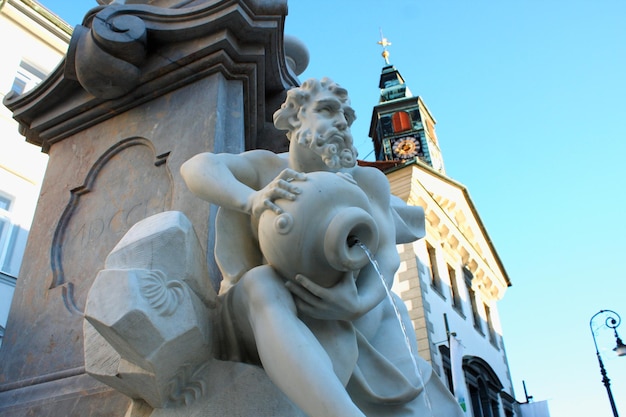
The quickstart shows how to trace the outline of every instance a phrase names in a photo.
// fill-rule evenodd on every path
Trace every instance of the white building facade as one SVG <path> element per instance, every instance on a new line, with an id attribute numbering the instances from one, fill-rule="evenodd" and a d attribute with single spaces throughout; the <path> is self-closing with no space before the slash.
<path id="1" fill-rule="evenodd" d="M 430 363 L 454 394 L 464 393 L 467 415 L 475 417 L 506 417 L 519 416 L 505 351 L 497 305 L 504 295 L 510 283 L 465 188 L 432 168 L 417 161 L 387 173 L 393 193 L 412 205 L 423 206 L 426 217 L 426 237 L 414 243 L 398 246 L 402 261 L 394 289 L 406 303 L 418 338 L 419 354 Z M 454 387 L 452 370 L 457 360 L 466 387 Z M 458 356 L 450 355 L 450 338 L 455 338 L 463 350 Z"/>
<path id="2" fill-rule="evenodd" d="M 0 113 L 0 343 L 3 335 L 16 282 L 18 277 L 29 230 L 33 217 L 47 162 L 47 155 L 42 153 L 39 147 L 29 144 L 19 132 L 18 123 L 12 119 L 11 113 L 5 106 L 1 106 Z M 29 90 L 45 78 L 58 64 L 66 52 L 71 34 L 71 27 L 35 1 L 23 0 L 8 0 L 0 2 L 0 34 L 4 40 L 0 48 L 3 63 L 0 67 L 0 96 L 2 100 L 10 94 L 21 94 Z"/>
<path id="3" fill-rule="evenodd" d="M 511 283 L 466 188 L 446 175 L 435 127 L 436 121 L 421 97 L 412 94 L 398 70 L 387 62 L 380 75 L 380 101 L 373 109 L 370 130 L 377 162 L 370 163 L 385 172 L 389 180 L 392 193 L 409 204 L 424 207 L 426 219 L 426 237 L 416 242 L 398 246 L 402 262 L 395 281 L 394 290 L 406 303 L 417 337 L 420 356 L 428 361 L 458 399 L 468 417 L 512 417 L 521 415 L 519 404 L 515 399 L 503 339 L 503 334 L 497 306 Z"/>

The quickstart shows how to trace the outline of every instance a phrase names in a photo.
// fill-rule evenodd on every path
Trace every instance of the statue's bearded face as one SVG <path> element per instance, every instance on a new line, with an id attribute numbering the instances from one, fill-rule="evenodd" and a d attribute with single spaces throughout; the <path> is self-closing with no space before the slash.
<path id="1" fill-rule="evenodd" d="M 330 130 L 323 132 L 307 128 L 300 128 L 295 133 L 297 139 L 299 144 L 307 147 L 321 157 L 323 161 L 330 169 L 335 170 L 354 167 L 356 163 L 357 152 L 353 145 L 353 141 L 352 136 L 349 131 L 341 132 Z"/>
<path id="2" fill-rule="evenodd" d="M 299 144 L 308 148 L 321 157 L 324 163 L 332 170 L 337 170 L 354 167 L 356 163 L 357 151 L 353 144 L 353 138 L 349 127 L 354 119 L 354 113 L 350 106 L 332 97 L 325 97 L 312 101 L 300 115 L 301 126 L 294 131 L 294 136 Z"/>

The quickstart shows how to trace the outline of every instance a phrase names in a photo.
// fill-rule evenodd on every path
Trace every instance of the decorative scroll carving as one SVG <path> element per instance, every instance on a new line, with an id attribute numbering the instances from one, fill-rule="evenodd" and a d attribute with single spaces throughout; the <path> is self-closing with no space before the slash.
<path id="1" fill-rule="evenodd" d="M 283 32 L 288 0 L 214 0 L 194 1 L 154 0 L 148 5 L 128 0 L 125 5 L 116 0 L 112 5 L 93 8 L 75 29 L 65 59 L 50 76 L 36 88 L 22 95 L 6 95 L 4 103 L 12 112 L 28 142 L 39 145 L 45 153 L 56 143 L 78 132 L 137 106 L 219 72 L 227 79 L 242 82 L 246 149 L 261 148 L 279 150 L 282 143 L 267 117 L 266 107 L 273 107 L 279 104 L 285 90 L 300 84 L 296 75 L 306 67 L 308 55 L 302 43 L 284 37 Z"/>
<path id="2" fill-rule="evenodd" d="M 210 363 L 208 362 L 199 367 L 189 366 L 182 367 L 176 375 L 171 379 L 169 386 L 170 395 L 169 400 L 170 404 L 183 405 L 188 405 L 202 396 L 206 391 L 206 383 L 203 378 L 204 375 Z"/>
<path id="3" fill-rule="evenodd" d="M 136 87 L 139 83 L 141 72 L 139 67 L 145 59 L 147 43 L 147 33 L 144 23 L 140 18 L 130 15 L 122 15 L 117 18 L 106 21 L 99 18 L 94 19 L 91 32 L 80 26 L 74 39 L 77 43 L 76 52 L 79 56 L 87 58 L 77 60 L 75 69 L 77 79 L 88 92 L 97 97 L 105 99 L 110 99 L 122 96 Z"/>
<path id="4" fill-rule="evenodd" d="M 151 306 L 161 315 L 168 316 L 172 315 L 181 302 L 184 297 L 185 288 L 183 282 L 176 280 L 172 280 L 168 282 L 163 272 L 154 269 L 142 277 L 140 283 L 142 294 L 148 301 Z"/>
<path id="5" fill-rule="evenodd" d="M 167 165 L 155 165 L 155 152 L 150 142 L 142 138 L 132 138 L 120 142 L 109 149 L 99 158 L 90 170 L 83 184 L 71 191 L 70 200 L 58 224 L 54 235 L 51 256 L 51 264 L 53 277 L 50 289 L 62 287 L 63 300 L 69 311 L 80 313 L 84 305 L 84 297 L 98 270 L 102 269 L 106 256 L 133 224 L 147 216 L 167 210 L 171 206 L 172 180 Z M 116 183 L 116 187 L 108 186 Z"/>
<path id="6" fill-rule="evenodd" d="M 164 8 L 140 4 L 127 5 L 115 3 L 108 6 L 94 9 L 85 19 L 84 25 L 78 25 L 71 40 L 65 73 L 68 78 L 76 79 L 90 94 L 103 99 L 114 99 L 127 94 L 139 85 L 142 74 L 141 67 L 145 60 L 149 38 L 154 42 L 178 42 L 194 38 L 202 34 L 215 33 L 237 26 L 260 29 L 274 26 L 278 23 L 271 14 L 277 15 L 285 12 L 286 2 L 267 2 L 222 0 L 206 2 L 196 6 L 175 8 Z M 292 57 L 293 66 L 306 67 L 303 57 L 308 54 L 291 41 L 290 50 L 296 50 L 297 65 Z M 283 47 L 275 48 L 281 58 L 280 62 L 286 62 Z"/>

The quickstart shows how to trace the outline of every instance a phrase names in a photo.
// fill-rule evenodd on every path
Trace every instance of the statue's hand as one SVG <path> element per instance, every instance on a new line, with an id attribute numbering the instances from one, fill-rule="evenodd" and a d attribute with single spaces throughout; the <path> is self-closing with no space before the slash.
<path id="1" fill-rule="evenodd" d="M 291 281 L 287 281 L 286 286 L 295 296 L 295 302 L 299 311 L 314 318 L 328 320 L 334 320 L 351 321 L 356 319 L 366 312 L 364 305 L 358 291 L 352 271 L 346 273 L 342 279 L 336 284 L 328 289 L 315 283 L 306 277 L 300 274 L 295 277 L 295 282 Z"/>
<path id="2" fill-rule="evenodd" d="M 291 182 L 294 181 L 302 181 L 306 180 L 305 174 L 291 169 L 285 169 L 271 182 L 266 186 L 260 190 L 252 193 L 249 199 L 250 214 L 254 217 L 259 217 L 265 210 L 269 209 L 273 211 L 277 214 L 282 214 L 283 210 L 274 201 L 281 198 L 295 201 L 297 195 L 301 193 L 301 189 Z"/>

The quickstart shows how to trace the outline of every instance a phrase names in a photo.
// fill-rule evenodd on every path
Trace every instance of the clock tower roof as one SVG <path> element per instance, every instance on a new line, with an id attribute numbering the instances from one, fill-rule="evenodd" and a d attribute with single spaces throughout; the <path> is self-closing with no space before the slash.
<path id="1" fill-rule="evenodd" d="M 383 67 L 380 78 L 379 84 L 379 88 L 383 89 L 390 84 L 405 84 L 405 82 L 398 70 L 397 71 L 393 65 L 388 65 Z"/>
<path id="2" fill-rule="evenodd" d="M 384 49 L 382 54 L 386 64 L 382 69 L 379 82 L 380 94 L 380 101 L 373 109 L 369 135 L 373 142 L 376 161 L 400 161 L 404 163 L 414 160 L 419 160 L 441 173 L 445 173 L 442 156 L 435 131 L 435 120 L 420 97 L 412 94 L 399 71 L 389 63 L 389 51 L 385 48 L 392 44 L 381 34 L 382 40 L 378 42 Z"/>
<path id="3" fill-rule="evenodd" d="M 384 37 L 381 29 L 381 40 L 377 43 L 383 47 L 382 57 L 385 59 L 386 66 L 383 67 L 379 83 L 379 87 L 381 91 L 380 103 L 413 96 L 399 72 L 394 66 L 390 64 L 389 59 L 390 54 L 386 47 L 391 45 L 388 39 Z"/>
<path id="4" fill-rule="evenodd" d="M 404 98 L 413 97 L 413 95 L 409 89 L 399 71 L 393 65 L 386 65 L 382 70 L 379 83 L 379 87 L 381 90 L 380 103 Z"/>

